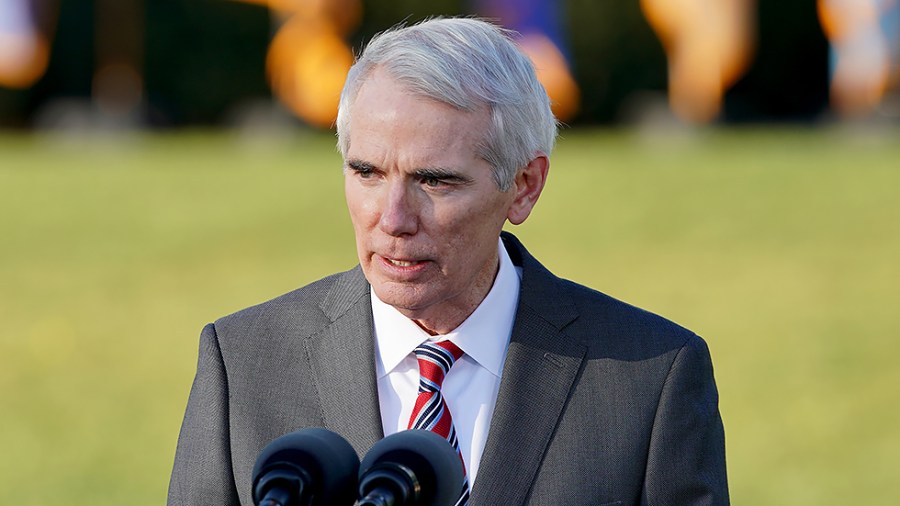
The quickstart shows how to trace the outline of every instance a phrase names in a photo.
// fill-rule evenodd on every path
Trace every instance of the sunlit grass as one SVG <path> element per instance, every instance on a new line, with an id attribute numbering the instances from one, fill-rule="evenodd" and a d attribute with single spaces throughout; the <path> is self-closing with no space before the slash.
<path id="1" fill-rule="evenodd" d="M 896 471 L 900 466 L 900 265 L 900 143 L 896 135 L 873 139 L 840 137 L 836 132 L 781 130 L 707 132 L 688 137 L 601 131 L 567 131 L 554 156 L 549 185 L 532 218 L 515 233 L 553 271 L 669 317 L 705 336 L 713 353 L 727 435 L 730 479 L 734 504 L 763 505 L 891 504 L 900 494 Z M 298 134 L 286 142 L 261 142 L 225 134 L 185 133 L 150 136 L 52 138 L 0 135 L 0 449 L 0 504 L 153 505 L 163 504 L 177 434 L 196 359 L 197 335 L 204 322 L 272 297 L 355 263 L 352 233 L 344 207 L 339 158 L 331 135 Z"/>

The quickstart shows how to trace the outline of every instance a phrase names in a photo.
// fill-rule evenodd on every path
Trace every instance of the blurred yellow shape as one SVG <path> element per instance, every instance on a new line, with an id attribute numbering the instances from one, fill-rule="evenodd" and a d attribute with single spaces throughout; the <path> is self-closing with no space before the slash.
<path id="1" fill-rule="evenodd" d="M 267 58 L 267 70 L 273 91 L 293 112 L 311 124 L 325 128 L 331 127 L 336 118 L 340 94 L 348 71 L 353 61 L 352 53 L 343 40 L 327 23 L 297 16 L 289 20 L 277 33 L 271 44 Z"/>
<path id="2" fill-rule="evenodd" d="M 329 19 L 340 33 L 346 34 L 357 26 L 360 20 L 362 12 L 360 0 L 237 0 L 242 2 L 266 6 L 283 16 L 289 16 L 298 15 L 306 17 Z"/>
<path id="3" fill-rule="evenodd" d="M 353 62 L 353 54 L 344 37 L 358 25 L 361 15 L 361 5 L 359 0 L 239 0 L 244 2 L 265 5 L 278 14 L 283 20 L 269 47 L 266 63 L 268 79 L 274 95 L 295 114 L 311 125 L 328 128 L 332 126 L 336 118 L 340 94 L 348 71 Z"/>
<path id="4" fill-rule="evenodd" d="M 719 113 L 725 91 L 737 81 L 747 70 L 755 49 L 755 18 L 753 10 L 756 0 L 641 0 L 641 7 L 648 21 L 660 39 L 668 58 L 669 68 L 669 103 L 674 113 L 682 120 L 693 123 L 706 123 L 715 119 Z"/>

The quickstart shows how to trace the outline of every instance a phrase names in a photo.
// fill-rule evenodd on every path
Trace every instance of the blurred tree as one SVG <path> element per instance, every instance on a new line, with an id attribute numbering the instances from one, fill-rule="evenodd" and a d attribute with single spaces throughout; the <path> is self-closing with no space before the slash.
<path id="1" fill-rule="evenodd" d="M 146 2 L 145 79 L 151 124 L 158 126 L 214 123 L 241 101 L 271 96 L 265 77 L 265 57 L 270 37 L 271 25 L 268 11 L 264 7 L 223 0 L 151 0 Z"/>
<path id="2" fill-rule="evenodd" d="M 363 5 L 363 13 L 361 25 L 352 40 L 356 54 L 371 37 L 377 33 L 402 22 L 406 24 L 412 24 L 438 14 L 446 16 L 450 16 L 467 14 L 462 4 L 462 0 L 433 0 L 429 2 L 423 2 L 419 0 L 364 0 Z"/>
<path id="3" fill-rule="evenodd" d="M 826 110 L 828 99 L 828 44 L 818 20 L 816 0 L 758 0 L 759 29 L 757 55 L 748 72 L 726 96 L 725 109 L 726 121 L 752 121 L 815 120 Z"/>
<path id="4" fill-rule="evenodd" d="M 582 90 L 582 104 L 579 119 L 586 122 L 610 122 L 621 118 L 623 104 L 628 104 L 636 96 L 647 91 L 664 91 L 667 81 L 666 58 L 661 45 L 645 19 L 637 0 L 626 2 L 596 2 L 589 0 L 570 0 L 567 9 L 567 23 L 575 77 Z"/>

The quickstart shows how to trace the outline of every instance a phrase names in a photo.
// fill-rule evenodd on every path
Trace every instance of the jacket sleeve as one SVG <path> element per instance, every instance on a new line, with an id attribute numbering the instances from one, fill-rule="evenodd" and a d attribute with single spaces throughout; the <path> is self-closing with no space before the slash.
<path id="1" fill-rule="evenodd" d="M 702 339 L 694 334 L 676 355 L 664 384 L 655 418 L 650 445 L 642 499 L 643 505 L 729 505 L 729 498 L 726 472 L 724 430 L 718 407 L 718 395 L 708 348 Z"/>
<path id="2" fill-rule="evenodd" d="M 193 383 L 178 441 L 174 465 L 168 491 L 168 506 L 239 506 L 239 501 L 235 486 L 232 468 L 229 423 L 229 397 L 226 371 L 214 324 L 209 324 L 203 330 L 200 337 L 199 355 L 196 375 Z"/>

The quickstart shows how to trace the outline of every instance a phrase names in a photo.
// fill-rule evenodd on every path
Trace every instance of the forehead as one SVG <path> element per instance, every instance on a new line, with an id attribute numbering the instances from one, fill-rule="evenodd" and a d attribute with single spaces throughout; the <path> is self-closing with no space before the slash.
<path id="1" fill-rule="evenodd" d="M 475 158 L 486 138 L 490 122 L 490 116 L 487 106 L 471 111 L 460 110 L 450 105 L 415 93 L 380 69 L 375 69 L 361 86 L 351 107 L 348 158 L 372 156 L 426 158 Z"/>

